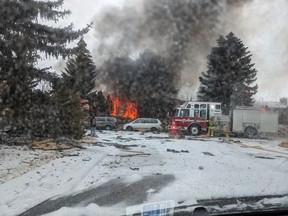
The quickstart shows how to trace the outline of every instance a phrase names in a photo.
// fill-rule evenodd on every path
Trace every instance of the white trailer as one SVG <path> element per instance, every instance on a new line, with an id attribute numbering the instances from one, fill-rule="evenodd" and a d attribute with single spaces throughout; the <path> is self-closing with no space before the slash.
<path id="1" fill-rule="evenodd" d="M 217 123 L 216 132 L 220 133 L 223 132 L 233 133 L 240 134 L 244 134 L 245 137 L 251 138 L 255 136 L 260 133 L 278 133 L 278 112 L 271 112 L 264 110 L 252 108 L 242 107 L 238 107 L 232 111 L 232 116 L 222 115 L 217 115 L 215 119 Z"/>

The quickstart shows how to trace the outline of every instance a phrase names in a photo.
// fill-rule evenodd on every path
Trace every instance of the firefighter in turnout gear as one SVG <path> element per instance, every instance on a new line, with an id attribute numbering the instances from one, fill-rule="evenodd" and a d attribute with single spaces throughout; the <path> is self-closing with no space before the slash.
<path id="1" fill-rule="evenodd" d="M 215 129 L 217 125 L 214 119 L 214 116 L 213 116 L 209 119 L 208 124 L 208 133 L 207 135 L 211 137 L 214 137 L 215 131 Z"/>

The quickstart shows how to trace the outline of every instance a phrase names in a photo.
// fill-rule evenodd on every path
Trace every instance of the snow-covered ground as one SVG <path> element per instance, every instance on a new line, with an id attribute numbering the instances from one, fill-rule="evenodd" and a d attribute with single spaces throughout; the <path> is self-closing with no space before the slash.
<path id="1" fill-rule="evenodd" d="M 74 150 L 69 150 L 65 152 L 53 151 L 47 151 L 43 152 L 42 150 L 36 150 L 38 149 L 32 150 L 26 146 L 14 146 L 0 145 L 0 184 L 12 179 L 34 169 L 43 165 L 54 159 L 62 157 L 70 151 L 76 151 Z"/>
<path id="2" fill-rule="evenodd" d="M 85 137 L 85 149 L 77 149 L 59 153 L 38 150 L 34 151 L 22 147 L 0 146 L 1 155 L 0 190 L 0 215 L 6 216 L 19 214 L 40 203 L 52 197 L 72 194 L 76 194 L 81 191 L 99 186 L 113 179 L 119 179 L 127 184 L 139 181 L 146 176 L 173 176 L 166 185 L 163 181 L 163 187 L 158 190 L 152 186 L 147 191 L 148 195 L 145 202 L 173 201 L 176 205 L 194 204 L 199 199 L 205 199 L 229 197 L 273 195 L 280 194 L 288 194 L 288 149 L 278 146 L 281 140 L 262 140 L 234 139 L 235 142 L 228 143 L 224 140 L 218 138 L 208 139 L 169 139 L 167 134 L 163 133 L 159 134 L 121 131 L 116 132 L 106 131 L 98 134 L 98 138 Z M 64 207 L 53 213 L 48 214 L 49 216 L 68 215 L 118 215 L 125 214 L 125 209 L 128 205 L 124 198 L 121 202 L 111 206 L 92 204 L 75 208 Z"/>

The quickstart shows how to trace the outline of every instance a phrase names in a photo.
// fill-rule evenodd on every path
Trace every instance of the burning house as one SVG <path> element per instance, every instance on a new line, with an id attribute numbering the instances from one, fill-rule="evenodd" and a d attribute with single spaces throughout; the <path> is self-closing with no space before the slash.
<path id="1" fill-rule="evenodd" d="M 113 109 L 111 113 L 112 116 L 118 116 L 126 118 L 133 119 L 137 118 L 138 116 L 137 104 L 134 102 L 132 102 L 123 100 L 122 101 L 120 97 L 112 97 Z"/>

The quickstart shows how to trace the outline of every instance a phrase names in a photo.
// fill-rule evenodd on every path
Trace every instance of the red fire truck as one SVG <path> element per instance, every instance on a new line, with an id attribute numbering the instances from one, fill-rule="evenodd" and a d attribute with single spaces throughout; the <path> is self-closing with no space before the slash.
<path id="1" fill-rule="evenodd" d="M 175 132 L 182 132 L 187 133 L 191 135 L 198 135 L 203 131 L 207 131 L 208 126 L 207 125 L 207 120 L 211 117 L 216 115 L 220 115 L 222 114 L 221 107 L 221 103 L 215 102 L 198 102 L 195 101 L 191 102 L 187 102 L 177 107 L 174 111 L 169 127 L 170 131 Z"/>

